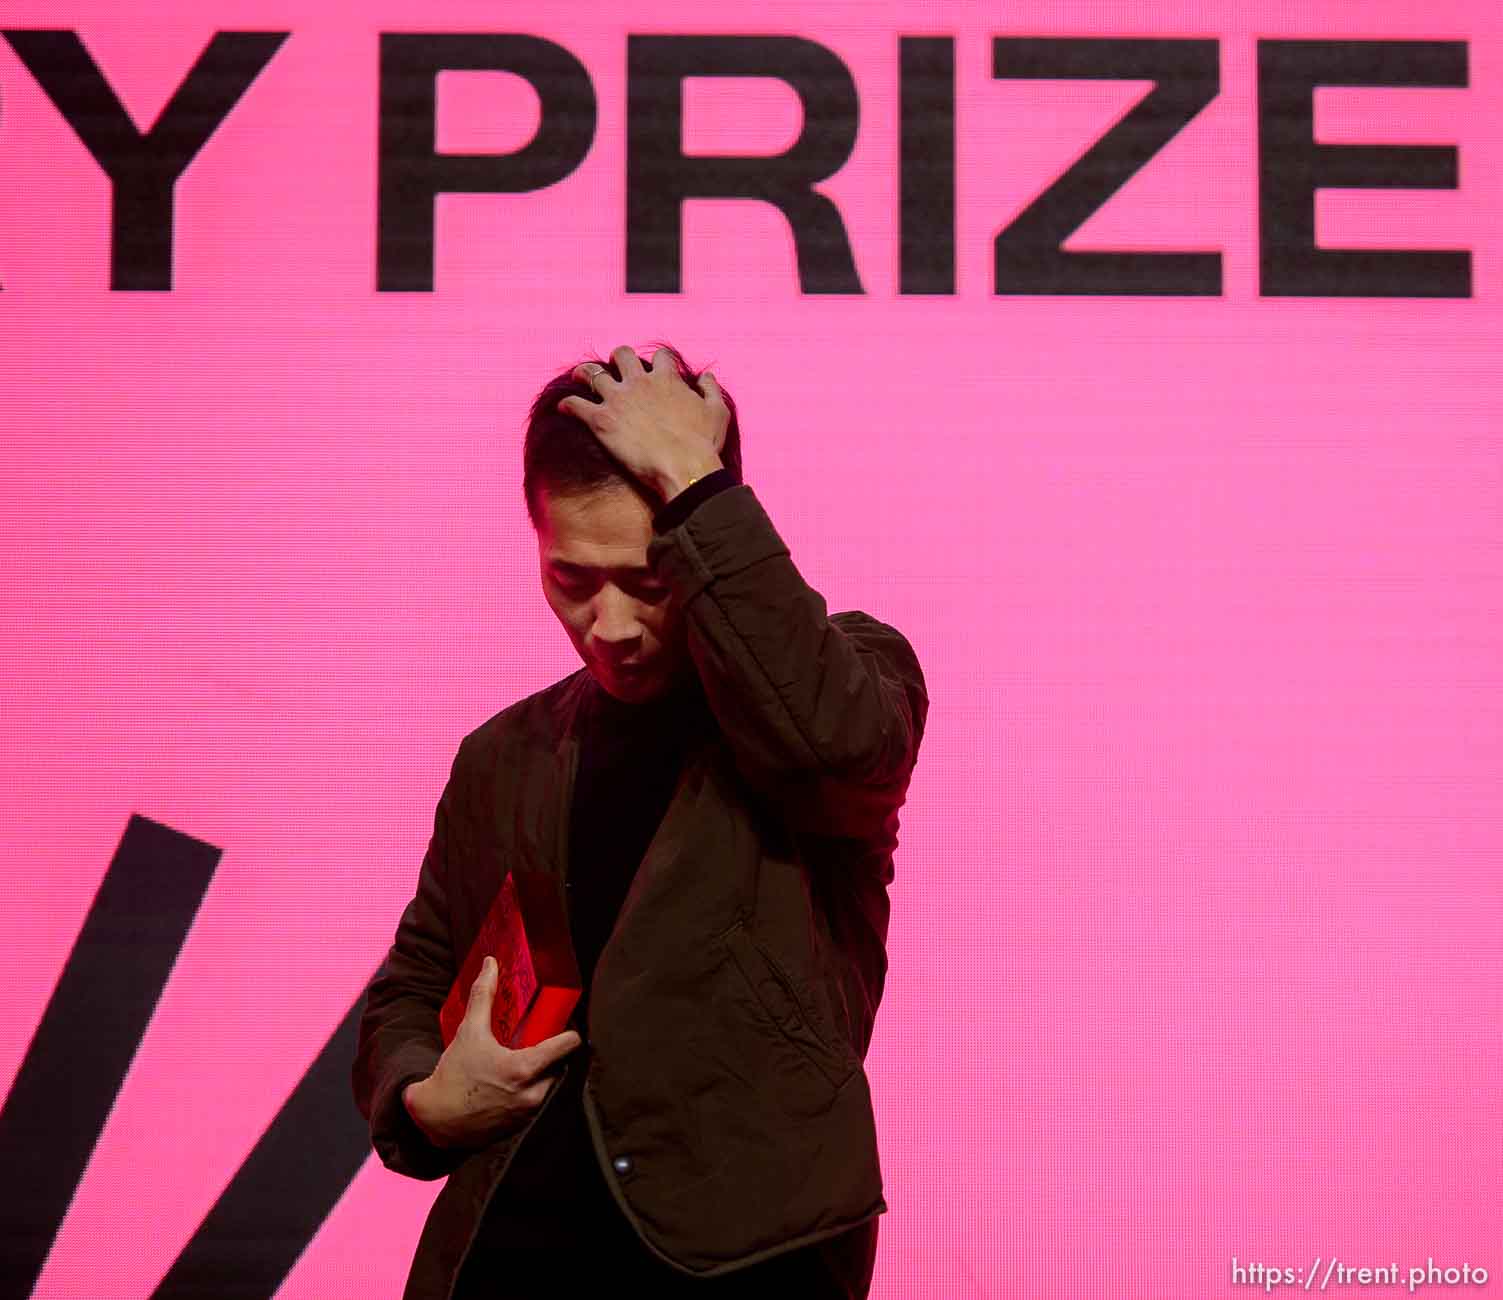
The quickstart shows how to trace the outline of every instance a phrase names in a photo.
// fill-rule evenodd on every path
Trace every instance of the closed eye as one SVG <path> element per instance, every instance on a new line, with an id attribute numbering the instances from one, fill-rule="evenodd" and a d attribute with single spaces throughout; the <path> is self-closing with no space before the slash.
<path id="1" fill-rule="evenodd" d="M 582 595 L 592 590 L 599 580 L 589 571 L 567 569 L 555 566 L 553 577 L 560 588 L 570 595 Z M 631 573 L 623 584 L 625 589 L 647 600 L 656 600 L 667 594 L 670 589 L 667 584 L 656 578 Z"/>

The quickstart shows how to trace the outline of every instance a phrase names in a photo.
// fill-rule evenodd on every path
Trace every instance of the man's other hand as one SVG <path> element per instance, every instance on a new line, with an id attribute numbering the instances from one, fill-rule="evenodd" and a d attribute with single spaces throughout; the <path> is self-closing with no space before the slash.
<path id="1" fill-rule="evenodd" d="M 497 1040 L 491 1028 L 492 1008 L 499 972 L 493 958 L 488 956 L 470 990 L 465 1015 L 454 1037 L 428 1078 L 408 1084 L 402 1098 L 414 1121 L 434 1145 L 441 1147 L 480 1146 L 523 1127 L 542 1103 L 555 1078 L 548 1069 L 581 1044 L 580 1034 L 571 1028 L 528 1048 L 509 1050 Z"/>
<path id="2" fill-rule="evenodd" d="M 707 370 L 701 373 L 698 392 L 682 379 L 666 347 L 654 352 L 647 369 L 634 349 L 623 344 L 610 353 L 622 378 L 617 382 L 599 362 L 584 362 L 572 372 L 577 380 L 590 385 L 599 402 L 572 395 L 559 400 L 557 410 L 580 418 L 617 461 L 664 502 L 673 499 L 693 479 L 724 467 L 720 458 L 729 426 L 729 411 L 714 375 Z"/>

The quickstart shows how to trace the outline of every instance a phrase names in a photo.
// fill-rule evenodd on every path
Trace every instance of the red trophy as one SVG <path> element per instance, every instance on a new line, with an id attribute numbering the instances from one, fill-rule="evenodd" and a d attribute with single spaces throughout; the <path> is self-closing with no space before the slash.
<path id="1" fill-rule="evenodd" d="M 547 871 L 511 870 L 507 874 L 440 1013 L 440 1027 L 445 1047 L 452 1041 L 463 1018 L 471 987 L 487 955 L 494 957 L 498 965 L 498 981 L 493 1005 L 492 1030 L 501 1045 L 514 1049 L 533 1045 L 562 1031 L 581 995 L 581 981 L 557 876 Z"/>

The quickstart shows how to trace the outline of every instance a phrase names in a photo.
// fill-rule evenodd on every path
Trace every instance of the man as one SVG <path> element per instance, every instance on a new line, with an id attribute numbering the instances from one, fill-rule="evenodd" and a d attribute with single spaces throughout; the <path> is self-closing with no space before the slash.
<path id="1" fill-rule="evenodd" d="M 543 591 L 585 667 L 502 711 L 463 739 L 441 798 L 415 893 L 365 1001 L 353 1074 L 355 1096 L 384 1164 L 412 1178 L 449 1180 L 433 1204 L 407 1281 L 406 1300 L 585 1295 L 639 1281 L 660 1295 L 866 1297 L 883 1201 L 870 1093 L 862 1066 L 886 972 L 887 895 L 897 828 L 929 707 L 922 669 L 902 634 L 858 610 L 829 616 L 742 476 L 734 406 L 708 371 L 696 375 L 670 347 L 644 361 L 623 347 L 555 378 L 532 405 L 524 453 L 524 491 L 538 538 Z M 546 869 L 560 881 L 586 991 L 567 1030 L 529 1049 L 505 1049 L 488 1028 L 497 974 L 489 961 L 471 989 L 464 1025 L 444 1049 L 437 1014 L 508 868 Z"/>

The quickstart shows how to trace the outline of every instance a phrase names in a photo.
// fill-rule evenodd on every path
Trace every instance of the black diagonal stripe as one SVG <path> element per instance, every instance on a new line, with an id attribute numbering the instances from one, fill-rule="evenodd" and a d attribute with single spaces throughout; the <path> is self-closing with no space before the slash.
<path id="1" fill-rule="evenodd" d="M 0 1116 L 0 1169 L 17 1194 L 7 1197 L 4 1232 L 0 1232 L 0 1297 L 22 1297 L 30 1295 L 221 856 L 221 849 L 139 815 L 132 814 L 12 1085 Z"/>
<path id="2" fill-rule="evenodd" d="M 153 1294 L 152 1300 L 270 1300 L 371 1152 L 369 1131 L 349 1097 L 349 1070 L 355 1051 L 357 1025 L 364 997 L 362 992 Z"/>

